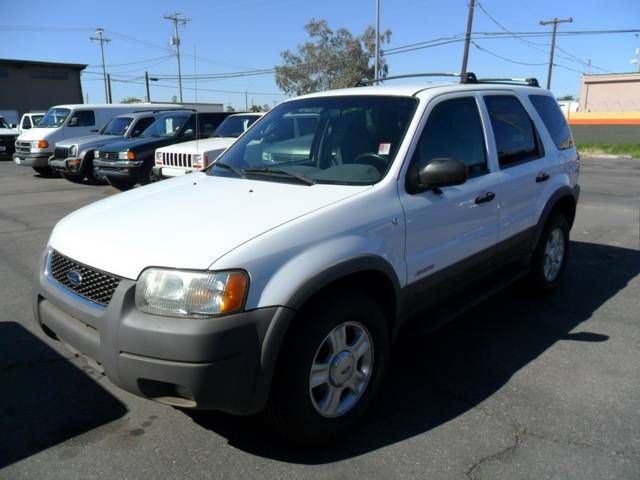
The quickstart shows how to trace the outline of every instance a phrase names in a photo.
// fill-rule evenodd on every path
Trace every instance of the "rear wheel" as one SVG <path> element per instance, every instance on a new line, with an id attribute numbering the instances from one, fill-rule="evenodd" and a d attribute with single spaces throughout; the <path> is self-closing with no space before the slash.
<path id="1" fill-rule="evenodd" d="M 544 293 L 553 291 L 558 285 L 564 273 L 569 251 L 569 226 L 565 216 L 557 212 L 551 215 L 547 222 L 541 235 L 531 260 L 531 265 L 530 280 L 533 286 L 539 291 Z"/>
<path id="2" fill-rule="evenodd" d="M 34 171 L 43 176 L 48 176 L 53 175 L 54 172 L 52 168 L 48 166 L 44 166 L 46 167 L 32 167 Z"/>
<path id="3" fill-rule="evenodd" d="M 130 180 L 126 180 L 112 177 L 106 177 L 109 184 L 115 188 L 121 191 L 126 191 L 131 189 L 135 186 L 135 182 Z"/>
<path id="4" fill-rule="evenodd" d="M 309 445 L 321 445 L 330 443 L 344 438 L 366 414 L 380 387 L 389 359 L 389 339 L 385 317 L 376 302 L 361 291 L 336 292 L 323 297 L 299 314 L 283 347 L 265 416 L 273 428 L 292 441 Z"/>

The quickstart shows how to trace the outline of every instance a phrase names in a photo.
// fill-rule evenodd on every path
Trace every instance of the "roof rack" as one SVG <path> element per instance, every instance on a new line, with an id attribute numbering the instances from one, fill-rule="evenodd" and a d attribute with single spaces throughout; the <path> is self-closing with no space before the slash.
<path id="1" fill-rule="evenodd" d="M 484 83 L 507 84 L 523 84 L 534 87 L 540 87 L 539 83 L 537 79 L 533 77 L 527 78 L 481 78 L 477 79 L 477 83 Z"/>
<path id="2" fill-rule="evenodd" d="M 460 77 L 460 83 L 477 83 L 476 75 L 472 72 L 466 72 L 464 75 L 460 73 L 454 73 L 434 72 L 432 73 L 420 73 L 399 75 L 395 76 L 383 77 L 376 79 L 371 79 L 361 80 L 354 86 L 358 87 L 377 84 L 389 80 L 391 80 L 420 77 Z"/>

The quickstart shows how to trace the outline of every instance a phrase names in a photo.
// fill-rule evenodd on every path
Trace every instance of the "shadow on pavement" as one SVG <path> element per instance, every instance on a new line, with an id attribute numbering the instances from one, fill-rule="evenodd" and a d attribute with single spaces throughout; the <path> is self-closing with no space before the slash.
<path id="1" fill-rule="evenodd" d="M 126 415 L 126 407 L 85 373 L 51 348 L 43 341 L 16 322 L 0 322 L 0 442 L 0 468 L 8 465 Z"/>
<path id="2" fill-rule="evenodd" d="M 187 412 L 199 425 L 225 437 L 232 446 L 257 455 L 289 462 L 308 464 L 323 464 L 363 454 L 426 432 L 464 413 L 499 390 L 513 375 L 558 341 L 602 342 L 610 338 L 602 332 L 571 332 L 592 316 L 593 312 L 624 288 L 628 282 L 640 273 L 640 251 L 585 242 L 572 242 L 568 268 L 560 288 L 552 295 L 542 298 L 531 295 L 524 284 L 517 284 L 488 300 L 429 337 L 413 339 L 401 338 L 394 351 L 394 358 L 377 407 L 371 416 L 358 431 L 339 445 L 322 450 L 301 450 L 277 441 L 259 416 L 235 417 L 219 413 Z"/>

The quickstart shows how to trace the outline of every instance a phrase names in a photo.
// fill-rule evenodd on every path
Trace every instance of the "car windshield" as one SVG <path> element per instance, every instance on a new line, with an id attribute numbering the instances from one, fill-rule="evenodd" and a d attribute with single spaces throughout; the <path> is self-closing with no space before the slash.
<path id="1" fill-rule="evenodd" d="M 160 117 L 145 130 L 141 136 L 142 138 L 157 137 L 172 137 L 178 134 L 182 126 L 186 123 L 190 116 L 189 114 L 183 114 L 164 115 Z"/>
<path id="2" fill-rule="evenodd" d="M 247 130 L 249 126 L 253 124 L 260 117 L 256 115 L 234 115 L 226 118 L 215 131 L 213 137 L 238 137 Z"/>
<path id="3" fill-rule="evenodd" d="M 377 183 L 387 172 L 402 141 L 417 104 L 417 99 L 412 97 L 355 95 L 351 96 L 321 97 L 284 102 L 270 111 L 255 127 L 251 129 L 219 158 L 220 168 L 212 166 L 207 174 L 219 176 L 238 176 L 269 181 L 303 181 L 310 184 L 315 183 L 354 185 L 365 185 Z"/>
<path id="4" fill-rule="evenodd" d="M 62 108 L 50 108 L 38 124 L 38 128 L 56 128 L 61 126 L 69 115 L 71 111 L 70 109 Z"/>
<path id="5" fill-rule="evenodd" d="M 124 136 L 126 131 L 132 122 L 133 118 L 129 117 L 115 117 L 108 122 L 102 130 L 100 134 L 107 135 Z"/>

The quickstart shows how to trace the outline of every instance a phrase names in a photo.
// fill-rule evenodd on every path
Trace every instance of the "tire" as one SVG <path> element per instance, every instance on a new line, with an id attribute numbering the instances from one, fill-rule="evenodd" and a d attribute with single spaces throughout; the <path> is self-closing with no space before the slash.
<path id="1" fill-rule="evenodd" d="M 142 173 L 141 178 L 141 182 L 140 180 L 141 185 L 148 185 L 148 184 L 156 182 L 160 180 L 160 178 L 153 174 L 153 165 L 152 165 L 147 168 L 148 167 L 144 167 L 144 171 Z"/>
<path id="2" fill-rule="evenodd" d="M 77 175 L 66 173 L 61 173 L 61 176 L 67 180 L 73 183 L 77 183 L 79 184 L 83 183 L 83 178 L 85 178 L 81 175 Z"/>
<path id="3" fill-rule="evenodd" d="M 296 444 L 311 445 L 327 445 L 343 438 L 359 423 L 369 410 L 382 382 L 390 357 L 389 337 L 386 319 L 380 307 L 368 296 L 356 289 L 324 295 L 299 313 L 283 345 L 265 414 L 268 424 L 286 439 Z M 312 386 L 312 366 L 316 366 L 316 372 Z M 367 353 L 366 341 L 371 342 Z M 318 369 L 321 364 L 331 367 Z M 333 397 L 340 402 L 330 402 Z"/>
<path id="4" fill-rule="evenodd" d="M 567 220 L 561 213 L 555 212 L 549 218 L 543 230 L 531 260 L 529 280 L 534 289 L 541 293 L 549 293 L 556 289 L 562 278 L 565 270 L 569 252 L 569 226 Z"/>
<path id="5" fill-rule="evenodd" d="M 93 166 L 93 154 L 88 153 L 85 157 L 84 162 L 85 177 L 86 177 L 88 183 L 92 185 L 104 185 L 108 183 L 107 178 L 103 176 L 97 174 Z"/>
<path id="6" fill-rule="evenodd" d="M 115 188 L 121 191 L 126 191 L 131 189 L 135 186 L 135 182 L 129 180 L 125 180 L 117 178 L 110 177 L 106 177 L 109 184 Z"/>
<path id="7" fill-rule="evenodd" d="M 39 175 L 44 176 L 50 176 L 54 174 L 54 172 L 52 168 L 48 166 L 44 166 L 46 167 L 32 167 L 34 171 L 36 171 Z"/>

